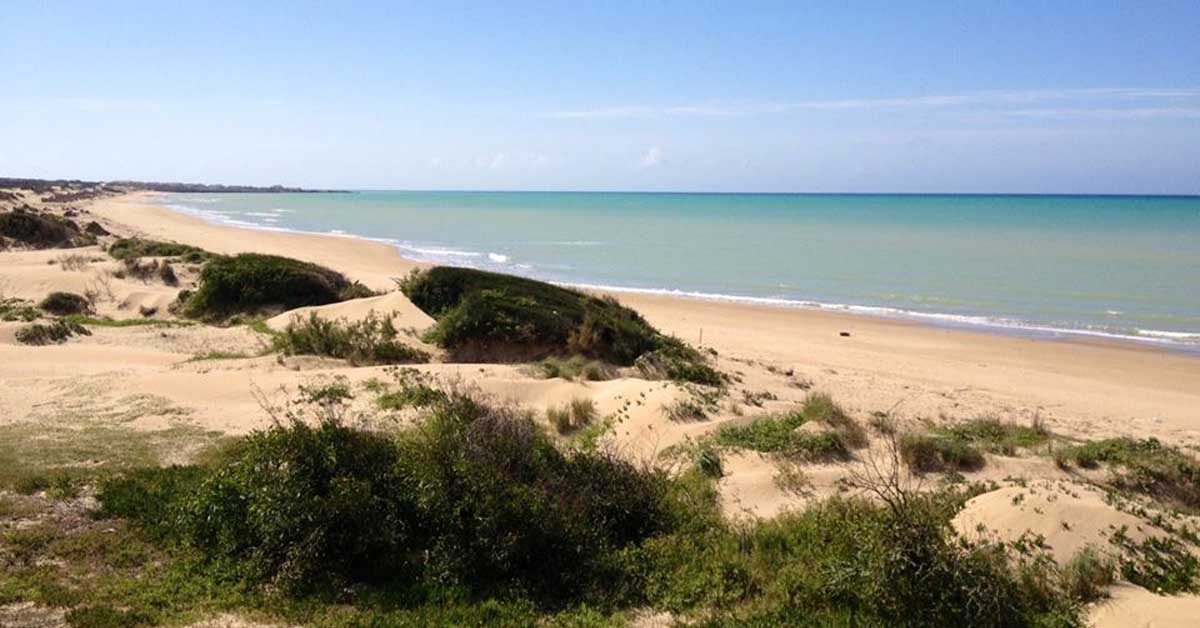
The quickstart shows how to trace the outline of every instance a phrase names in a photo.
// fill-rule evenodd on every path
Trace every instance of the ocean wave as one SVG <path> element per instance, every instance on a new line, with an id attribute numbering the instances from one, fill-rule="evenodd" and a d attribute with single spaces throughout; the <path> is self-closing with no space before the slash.
<path id="1" fill-rule="evenodd" d="M 421 247 L 401 243 L 398 245 L 401 249 L 422 255 L 442 257 L 465 257 L 469 258 L 480 257 L 484 254 L 474 251 L 468 251 L 444 248 L 430 247 Z"/>
<path id="2" fill-rule="evenodd" d="M 1200 351 L 1200 333 L 1177 332 L 1139 329 L 1128 332 L 1047 325 L 1003 317 L 914 311 L 885 306 L 872 306 L 824 302 L 776 297 L 759 297 L 662 288 L 640 288 L 606 284 L 593 284 L 569 282 L 561 285 L 584 289 L 623 293 L 655 295 L 710 301 L 842 312 L 888 318 L 926 321 L 939 325 L 960 328 L 974 328 L 1051 337 L 1077 336 L 1155 344 Z"/>
<path id="3" fill-rule="evenodd" d="M 503 264 L 507 263 L 509 260 L 509 256 L 492 252 L 489 252 L 488 255 L 489 260 L 496 263 Z"/>

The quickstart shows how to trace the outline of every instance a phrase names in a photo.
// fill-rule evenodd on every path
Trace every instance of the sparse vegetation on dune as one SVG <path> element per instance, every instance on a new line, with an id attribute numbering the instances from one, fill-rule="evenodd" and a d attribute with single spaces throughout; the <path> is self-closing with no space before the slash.
<path id="1" fill-rule="evenodd" d="M 1192 511 L 1200 511 L 1200 461 L 1176 447 L 1168 446 L 1153 438 L 1138 440 L 1127 438 L 1118 438 L 1079 444 L 1065 447 L 1055 452 L 1055 458 L 1060 467 L 1067 468 L 1074 466 L 1089 469 L 1107 465 L 1110 471 L 1107 483 L 1114 488 L 1140 493 Z"/>
<path id="2" fill-rule="evenodd" d="M 774 519 L 735 523 L 721 516 L 715 481 L 723 475 L 719 451 L 710 444 L 697 446 L 688 466 L 675 473 L 630 463 L 603 450 L 560 447 L 522 410 L 490 401 L 409 368 L 396 368 L 393 385 L 373 380 L 366 387 L 382 395 L 404 392 L 403 407 L 425 408 L 418 422 L 388 433 L 347 426 L 338 407 L 351 395 L 344 384 L 302 390 L 313 414 L 287 413 L 267 429 L 229 443 L 190 466 L 110 469 L 98 492 L 100 522 L 112 542 L 96 543 L 91 525 L 42 529 L 37 537 L 0 537 L 0 549 L 19 548 L 27 562 L 0 574 L 0 601 L 55 599 L 75 617 L 102 617 L 146 623 L 176 621 L 202 609 L 248 609 L 289 622 L 322 625 L 621 625 L 635 608 L 668 611 L 680 622 L 716 626 L 764 625 L 946 626 L 1083 626 L 1083 604 L 1102 595 L 1117 570 L 1139 581 L 1182 591 L 1196 584 L 1196 569 L 1173 547 L 1135 545 L 1117 564 L 1089 549 L 1060 568 L 1032 542 L 969 541 L 956 535 L 950 521 L 974 491 L 949 489 L 907 494 L 901 485 L 883 487 L 884 503 L 836 497 Z M 789 417 L 793 423 L 817 422 L 834 434 L 852 419 L 823 395 L 816 395 Z M 69 498 L 76 482 L 22 482 Z M 745 443 L 786 443 L 786 436 L 758 434 Z M 110 584 L 74 576 L 75 571 L 104 573 Z M 568 415 L 594 413 L 582 400 Z M 39 507 L 14 501 L 9 511 Z"/>
<path id="3" fill-rule="evenodd" d="M 548 357 L 531 365 L 530 371 L 536 376 L 547 379 L 559 378 L 570 380 L 602 381 L 610 379 L 615 375 L 613 367 L 598 360 L 590 360 L 581 356 L 576 355 L 566 358 L 562 358 L 555 356 Z"/>
<path id="4" fill-rule="evenodd" d="M 15 338 L 19 343 L 37 346 L 63 343 L 71 337 L 76 335 L 91 336 L 91 332 L 84 326 L 69 319 L 59 319 L 49 323 L 35 323 L 18 329 L 15 333 Z"/>
<path id="5" fill-rule="evenodd" d="M 95 244 L 95 238 L 89 234 L 82 232 L 76 224 L 69 219 L 50 214 L 19 209 L 8 212 L 0 213 L 0 240 L 6 239 L 33 249 L 64 248 L 73 248 Z"/>
<path id="6" fill-rule="evenodd" d="M 911 471 L 918 474 L 947 471 L 974 471 L 983 468 L 987 462 L 984 455 L 972 444 L 964 440 L 929 434 L 903 434 L 899 440 L 901 458 Z"/>
<path id="7" fill-rule="evenodd" d="M 507 357 L 514 360 L 576 355 L 624 366 L 637 364 L 644 372 L 678 380 L 714 385 L 724 384 L 724 378 L 708 364 L 703 354 L 676 339 L 661 334 L 634 311 L 609 298 L 602 298 L 535 280 L 466 268 L 438 267 L 413 273 L 398 283 L 413 303 L 438 321 L 427 337 L 459 359 Z"/>
<path id="8" fill-rule="evenodd" d="M 180 312 L 187 317 L 213 321 L 225 320 L 235 315 L 256 315 L 264 312 L 281 311 L 301 307 L 334 303 L 361 293 L 361 288 L 348 280 L 340 273 L 318 265 L 284 257 L 248 253 L 229 257 L 217 257 L 208 261 L 201 273 L 198 287 L 193 291 L 181 294 Z"/>
<path id="9" fill-rule="evenodd" d="M 797 410 L 780 415 L 771 415 L 757 418 L 744 425 L 726 425 L 715 431 L 714 440 L 720 446 L 782 455 L 791 458 L 808 461 L 844 460 L 849 458 L 853 450 L 867 446 L 867 437 L 863 428 L 827 395 L 822 393 L 811 393 Z M 807 424 L 819 428 L 810 432 L 801 428 Z"/>
<path id="10" fill-rule="evenodd" d="M 12 298 L 0 299 L 0 320 L 9 322 L 14 321 L 21 321 L 30 322 L 36 320 L 41 316 L 41 312 L 29 302 L 22 299 Z"/>
<path id="11" fill-rule="evenodd" d="M 358 321 L 332 320 L 323 318 L 313 312 L 306 318 L 294 318 L 284 330 L 273 337 L 274 347 L 287 355 L 305 354 L 325 356 L 344 359 L 354 365 L 383 364 L 399 364 L 429 362 L 429 354 L 402 342 L 390 316 L 380 316 L 373 312 Z"/>

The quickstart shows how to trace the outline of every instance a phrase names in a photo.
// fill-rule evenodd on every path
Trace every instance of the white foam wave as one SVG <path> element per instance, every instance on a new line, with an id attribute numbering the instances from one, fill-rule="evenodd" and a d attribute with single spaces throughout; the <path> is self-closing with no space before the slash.
<path id="1" fill-rule="evenodd" d="M 488 258 L 493 262 L 503 264 L 509 262 L 509 256 L 492 252 L 488 252 Z"/>

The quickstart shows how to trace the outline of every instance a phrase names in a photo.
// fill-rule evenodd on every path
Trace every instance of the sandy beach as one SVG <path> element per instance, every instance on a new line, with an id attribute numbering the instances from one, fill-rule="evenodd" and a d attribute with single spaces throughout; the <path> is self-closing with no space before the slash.
<path id="1" fill-rule="evenodd" d="M 751 415 L 792 407 L 813 391 L 827 392 L 860 422 L 887 413 L 909 426 L 944 425 L 986 416 L 1021 424 L 1041 424 L 1066 439 L 1153 438 L 1181 447 L 1200 446 L 1200 360 L 1196 356 L 1127 343 L 1068 340 L 1040 340 L 952 329 L 861 315 L 634 294 L 614 294 L 660 329 L 718 352 L 717 365 L 738 378 L 734 400 L 703 422 L 678 422 L 665 417 L 662 408 L 689 393 L 677 386 L 631 377 L 594 382 L 536 378 L 515 364 L 463 364 L 440 361 L 416 367 L 425 372 L 467 380 L 494 396 L 540 411 L 579 398 L 591 398 L 600 414 L 623 416 L 613 433 L 616 444 L 631 457 L 652 460 L 665 449 Z M 138 430 L 160 430 L 182 426 L 225 435 L 243 434 L 270 424 L 261 400 L 314 379 L 339 377 L 356 385 L 382 375 L 381 367 L 351 368 L 338 360 L 262 355 L 266 342 L 246 327 L 187 326 L 96 328 L 92 335 L 54 346 L 28 348 L 12 339 L 18 323 L 0 323 L 0 422 L 43 424 L 74 429 L 103 424 Z M 398 326 L 424 330 L 434 322 L 396 290 L 394 280 L 418 266 L 388 245 L 354 238 L 242 229 L 212 224 L 156 205 L 154 194 L 138 193 L 92 201 L 82 211 L 114 234 L 178 242 L 223 254 L 254 252 L 289 256 L 335 269 L 385 295 L 304 310 L 330 318 L 357 319 L 372 311 L 394 317 Z M 1015 478 L 1044 483 L 1048 494 L 1073 495 L 1039 503 L 1036 516 L 1002 491 L 975 498 L 960 516 L 964 533 L 981 524 L 1000 536 L 1016 537 L 1028 529 L 1041 529 L 1063 557 L 1088 543 L 1100 542 L 1112 526 L 1139 522 L 1094 494 L 1062 489 L 1075 477 L 1045 458 L 990 455 L 988 467 L 967 475 L 973 481 L 1007 482 Z M 813 464 L 806 471 L 810 490 L 803 495 L 780 488 L 774 460 L 751 452 L 728 456 L 720 483 L 722 503 L 730 517 L 768 517 L 840 491 L 846 464 Z M 35 300 L 54 290 L 84 292 L 113 264 L 97 246 L 70 251 L 87 261 L 69 270 L 62 262 L 63 250 L 0 252 L 0 282 L 5 296 Z M 119 319 L 151 317 L 169 321 L 168 307 L 178 290 L 151 282 L 123 279 L 110 281 L 97 313 Z M 1110 604 L 1096 610 L 1097 625 L 1116 626 L 1155 603 L 1155 595 L 1135 587 L 1123 587 Z M 298 312 L 289 312 L 266 322 L 278 330 Z M 185 462 L 193 447 L 181 446 L 175 456 Z M 1193 609 L 1196 597 L 1173 601 Z M 182 270 L 184 282 L 194 280 L 194 271 Z M 198 359 L 218 353 L 235 359 Z M 741 395 L 763 401 L 738 404 Z"/>

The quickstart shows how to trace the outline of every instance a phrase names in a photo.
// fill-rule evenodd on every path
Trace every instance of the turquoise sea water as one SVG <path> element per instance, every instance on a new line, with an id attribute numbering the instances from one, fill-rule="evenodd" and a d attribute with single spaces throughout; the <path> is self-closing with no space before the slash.
<path id="1" fill-rule="evenodd" d="M 491 269 L 565 283 L 807 307 L 821 307 L 919 319 L 945 325 L 975 327 L 1051 336 L 1074 334 L 1114 336 L 1200 351 L 1200 197 L 1104 197 L 1080 196 L 695 194 L 489 192 L 377 192 L 334 194 L 271 194 L 173 195 L 169 207 L 214 221 L 250 227 L 354 235 L 392 242 L 405 256 L 425 261 Z"/>

